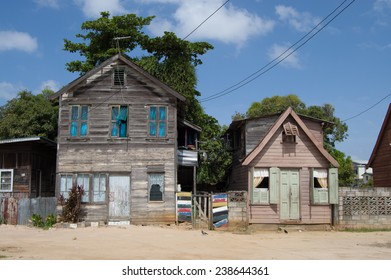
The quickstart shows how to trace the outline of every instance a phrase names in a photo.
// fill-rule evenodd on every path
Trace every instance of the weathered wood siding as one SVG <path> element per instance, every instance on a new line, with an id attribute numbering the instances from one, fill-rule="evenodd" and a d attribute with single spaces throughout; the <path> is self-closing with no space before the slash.
<path id="1" fill-rule="evenodd" d="M 12 194 L 4 192 L 0 194 L 0 196 L 13 196 L 19 198 L 29 198 L 54 196 L 55 190 L 55 181 L 56 151 L 55 146 L 51 146 L 41 145 L 32 141 L 30 142 L 19 142 L 3 144 L 0 145 L 0 169 L 13 169 L 13 189 Z"/>
<path id="2" fill-rule="evenodd" d="M 278 118 L 278 116 L 270 116 L 272 117 L 267 117 L 260 119 L 255 119 L 249 120 L 246 124 L 246 130 L 245 137 L 246 145 L 245 143 L 246 151 L 246 155 L 250 153 L 260 142 L 265 136 L 270 129 Z"/>
<path id="3" fill-rule="evenodd" d="M 385 120 L 386 126 L 382 136 L 380 140 L 379 145 L 377 149 L 376 154 L 371 166 L 373 169 L 373 178 L 375 187 L 391 187 L 391 159 L 390 161 L 391 155 L 391 121 Z"/>
<path id="4" fill-rule="evenodd" d="M 318 167 L 329 168 L 329 163 L 300 128 L 299 129 L 299 136 L 296 136 L 296 144 L 292 143 L 283 143 L 282 138 L 282 134 L 283 128 L 281 127 L 272 137 L 261 152 L 257 155 L 251 166 L 262 167 L 298 168 L 308 167 L 309 168 L 313 167 L 314 168 Z M 288 120 L 294 124 L 295 124 L 294 120 Z"/>
<path id="5" fill-rule="evenodd" d="M 171 222 L 175 221 L 176 154 L 177 122 L 177 101 L 175 97 L 160 88 L 141 75 L 134 72 L 130 67 L 126 67 L 126 86 L 122 88 L 112 86 L 112 71 L 114 66 L 106 66 L 98 73 L 87 80 L 86 84 L 73 92 L 62 96 L 60 111 L 58 165 L 57 170 L 58 174 L 67 173 L 85 173 L 126 174 L 131 176 L 129 197 L 130 209 L 129 218 L 132 223 L 140 223 Z M 148 137 L 148 105 L 167 106 L 167 138 Z M 89 105 L 88 132 L 87 137 L 70 138 L 70 111 L 71 105 Z M 111 105 L 128 105 L 127 138 L 114 138 L 110 136 L 111 118 Z M 148 202 L 148 171 L 151 166 L 159 167 L 159 172 L 164 172 L 164 202 Z M 108 197 L 103 205 L 84 205 L 84 220 L 106 220 L 108 216 Z"/>
<path id="6" fill-rule="evenodd" d="M 331 224 L 331 205 L 311 205 L 310 198 L 310 172 L 308 168 L 300 169 L 300 224 Z M 280 218 L 280 203 L 275 204 L 265 205 L 250 205 L 249 218 L 250 223 L 255 224 L 277 224 L 281 223 Z"/>

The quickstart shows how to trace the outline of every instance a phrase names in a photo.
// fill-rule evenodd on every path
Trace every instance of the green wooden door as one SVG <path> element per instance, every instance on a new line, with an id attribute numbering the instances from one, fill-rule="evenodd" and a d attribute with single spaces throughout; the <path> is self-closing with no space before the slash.
<path id="1" fill-rule="evenodd" d="M 281 193 L 280 202 L 280 220 L 298 220 L 300 217 L 300 201 L 299 174 L 299 170 L 280 170 L 280 195 Z"/>

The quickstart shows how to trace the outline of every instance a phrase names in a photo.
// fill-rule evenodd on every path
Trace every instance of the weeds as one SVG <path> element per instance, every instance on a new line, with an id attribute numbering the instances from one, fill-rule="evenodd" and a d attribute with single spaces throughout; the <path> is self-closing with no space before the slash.
<path id="1" fill-rule="evenodd" d="M 41 216 L 42 215 L 37 214 L 33 214 L 31 218 L 34 228 L 35 227 L 46 229 L 53 227 L 53 226 L 56 222 L 56 217 L 52 214 L 48 215 L 44 221 Z"/>

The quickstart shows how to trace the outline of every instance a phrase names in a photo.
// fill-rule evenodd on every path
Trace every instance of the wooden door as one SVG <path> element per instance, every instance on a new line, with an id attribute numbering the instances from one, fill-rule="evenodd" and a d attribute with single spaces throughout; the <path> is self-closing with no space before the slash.
<path id="1" fill-rule="evenodd" d="M 109 198 L 109 220 L 115 220 L 124 219 L 129 220 L 130 216 L 130 207 L 129 203 L 130 189 L 130 176 L 126 175 L 109 175 L 109 191 L 110 189 Z"/>
<path id="2" fill-rule="evenodd" d="M 299 170 L 281 170 L 280 175 L 280 183 L 281 181 L 280 190 L 281 197 L 280 200 L 280 220 L 298 220 L 300 217 L 300 189 L 299 184 L 300 180 L 299 175 Z"/>

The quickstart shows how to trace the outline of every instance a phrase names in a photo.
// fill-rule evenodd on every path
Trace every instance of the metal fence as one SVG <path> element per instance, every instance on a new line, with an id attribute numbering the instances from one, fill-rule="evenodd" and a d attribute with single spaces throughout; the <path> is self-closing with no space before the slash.
<path id="1" fill-rule="evenodd" d="M 26 198 L 2 197 L 4 198 L 0 198 L 0 222 L 15 225 L 27 225 L 33 214 L 40 215 L 44 220 L 48 215 L 52 214 L 56 215 L 56 211 L 57 199 L 54 197 Z"/>

